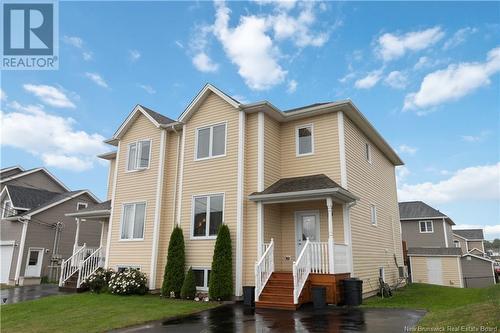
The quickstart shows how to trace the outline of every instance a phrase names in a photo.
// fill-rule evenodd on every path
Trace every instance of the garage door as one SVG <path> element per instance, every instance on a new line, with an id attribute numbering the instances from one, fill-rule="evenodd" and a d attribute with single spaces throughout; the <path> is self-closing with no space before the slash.
<path id="1" fill-rule="evenodd" d="M 14 247 L 14 242 L 12 241 L 8 241 L 1 244 L 0 245 L 0 266 L 1 264 L 0 271 L 0 283 L 8 283 L 9 279 L 10 268 L 11 266 Z"/>
<path id="2" fill-rule="evenodd" d="M 428 283 L 432 284 L 443 285 L 442 272 L 442 263 L 441 258 L 429 257 L 427 259 L 427 269 Z"/>

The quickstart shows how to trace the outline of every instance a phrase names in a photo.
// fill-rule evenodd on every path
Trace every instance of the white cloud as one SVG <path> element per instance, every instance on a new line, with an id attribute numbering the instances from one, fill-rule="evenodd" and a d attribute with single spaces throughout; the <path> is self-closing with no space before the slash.
<path id="1" fill-rule="evenodd" d="M 405 89 L 408 83 L 408 79 L 407 76 L 403 73 L 399 71 L 391 71 L 387 76 L 384 81 L 386 84 L 395 89 Z"/>
<path id="2" fill-rule="evenodd" d="M 199 71 L 204 72 L 215 72 L 218 70 L 219 66 L 218 64 L 213 62 L 211 58 L 204 52 L 199 53 L 193 57 L 192 61 L 194 65 Z"/>
<path id="3" fill-rule="evenodd" d="M 468 27 L 457 30 L 452 37 L 445 42 L 442 49 L 447 50 L 453 48 L 465 42 L 469 36 L 477 32 L 479 30 L 476 28 L 475 28 Z"/>
<path id="4" fill-rule="evenodd" d="M 490 77 L 500 71 L 500 46 L 488 52 L 486 61 L 482 63 L 475 62 L 471 63 L 467 63 L 451 64 L 445 69 L 433 72 L 425 76 L 421 84 L 418 92 L 409 94 L 405 96 L 404 110 L 419 109 L 432 107 L 445 102 L 457 100 L 482 86 L 490 84 Z"/>
<path id="5" fill-rule="evenodd" d="M 104 137 L 96 133 L 91 134 L 74 128 L 76 121 L 71 118 L 66 118 L 50 114 L 45 111 L 42 105 L 22 105 L 15 101 L 7 105 L 11 112 L 0 111 L 0 121 L 2 125 L 1 139 L 2 144 L 20 149 L 40 158 L 44 161 L 45 165 L 77 171 L 81 171 L 91 168 L 97 160 L 96 155 L 105 152 L 106 148 L 103 142 Z"/>
<path id="6" fill-rule="evenodd" d="M 129 50 L 129 57 L 132 62 L 134 62 L 140 59 L 141 55 L 141 53 L 137 50 L 133 49 L 135 50 Z"/>
<path id="7" fill-rule="evenodd" d="M 106 88 L 109 88 L 109 86 L 105 80 L 104 80 L 100 74 L 96 73 L 85 72 L 85 76 L 88 78 L 92 81 L 99 86 Z"/>
<path id="8" fill-rule="evenodd" d="M 397 166 L 396 169 L 396 173 L 397 183 L 399 183 L 405 181 L 406 179 L 411 173 L 407 167 L 403 165 L 404 166 Z"/>
<path id="9" fill-rule="evenodd" d="M 424 200 L 431 204 L 436 204 L 454 202 L 465 202 L 481 200 L 500 200 L 500 188 L 498 185 L 500 182 L 500 163 L 492 165 L 487 165 L 464 168 L 456 171 L 447 179 L 435 183 L 427 182 L 412 185 L 406 184 L 402 184 L 398 190 L 399 201 Z"/>
<path id="10" fill-rule="evenodd" d="M 479 134 L 475 135 L 465 135 L 461 136 L 462 141 L 471 143 L 475 143 L 484 141 L 491 133 L 491 131 L 481 131 Z"/>
<path id="11" fill-rule="evenodd" d="M 262 5 L 266 5 L 271 4 L 276 6 L 277 8 L 288 11 L 294 8 L 297 2 L 297 0 L 256 0 L 254 1 Z"/>
<path id="12" fill-rule="evenodd" d="M 142 88 L 144 90 L 149 94 L 155 94 L 156 92 L 156 91 L 152 86 L 143 84 L 138 84 L 138 87 Z"/>
<path id="13" fill-rule="evenodd" d="M 382 71 L 380 70 L 376 70 L 369 73 L 364 77 L 355 81 L 355 87 L 359 89 L 369 89 L 376 85 L 378 83 L 382 76 Z"/>
<path id="14" fill-rule="evenodd" d="M 410 146 L 405 144 L 401 144 L 400 146 L 399 144 L 397 151 L 401 153 L 409 154 L 410 155 L 414 155 L 417 151 L 418 149 L 415 147 Z"/>
<path id="15" fill-rule="evenodd" d="M 7 99 L 7 95 L 0 87 L 0 101 L 6 101 Z"/>
<path id="16" fill-rule="evenodd" d="M 178 47 L 182 49 L 184 49 L 184 45 L 179 41 L 176 40 L 175 43 L 177 46 Z"/>
<path id="17" fill-rule="evenodd" d="M 456 226 L 452 226 L 454 230 L 459 229 L 457 230 L 464 229 L 483 229 L 484 235 L 486 240 L 492 240 L 496 238 L 500 238 L 500 224 L 493 225 L 477 224 L 457 224 Z"/>
<path id="18" fill-rule="evenodd" d="M 85 61 L 93 60 L 92 59 L 93 57 L 93 53 L 85 47 L 85 43 L 82 38 L 75 36 L 69 36 L 65 35 L 64 37 L 63 35 L 63 42 L 74 47 L 78 49 L 82 52 L 82 56 Z"/>
<path id="19" fill-rule="evenodd" d="M 33 94 L 37 97 L 44 103 L 50 106 L 60 108 L 76 108 L 75 104 L 70 100 L 62 90 L 53 86 L 45 85 L 24 84 L 23 87 L 25 90 Z"/>
<path id="20" fill-rule="evenodd" d="M 288 83 L 287 88 L 287 92 L 290 94 L 294 93 L 296 91 L 298 84 L 296 80 L 290 80 Z"/>
<path id="21" fill-rule="evenodd" d="M 386 33 L 378 38 L 376 50 L 378 54 L 383 60 L 388 61 L 402 57 L 407 51 L 419 51 L 432 46 L 444 37 L 444 33 L 440 27 L 435 27 L 424 30 L 409 32 L 401 35 Z"/>
<path id="22" fill-rule="evenodd" d="M 243 104 L 247 104 L 251 102 L 244 96 L 242 95 L 234 95 L 231 97 Z"/>

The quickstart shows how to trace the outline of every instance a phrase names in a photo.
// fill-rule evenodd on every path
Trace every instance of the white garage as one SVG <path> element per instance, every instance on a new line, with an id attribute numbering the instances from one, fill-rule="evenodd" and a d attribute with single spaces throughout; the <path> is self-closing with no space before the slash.
<path id="1" fill-rule="evenodd" d="M 9 277 L 12 260 L 14 249 L 15 241 L 1 241 L 0 246 L 0 283 L 9 283 Z"/>

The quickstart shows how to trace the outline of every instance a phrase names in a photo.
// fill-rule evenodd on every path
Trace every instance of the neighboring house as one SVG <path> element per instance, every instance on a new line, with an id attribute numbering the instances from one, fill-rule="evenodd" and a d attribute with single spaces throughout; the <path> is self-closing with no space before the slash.
<path id="1" fill-rule="evenodd" d="M 455 247 L 460 247 L 463 253 L 472 253 L 480 256 L 484 256 L 485 252 L 484 245 L 484 235 L 482 229 L 454 229 L 453 232 L 453 243 Z"/>
<path id="2" fill-rule="evenodd" d="M 399 203 L 402 237 L 407 249 L 408 265 L 412 282 L 426 283 L 457 287 L 477 287 L 490 285 L 495 283 L 495 277 L 493 267 L 493 261 L 483 257 L 484 252 L 477 252 L 476 248 L 463 251 L 460 244 L 454 240 L 461 239 L 465 249 L 468 245 L 466 237 L 470 237 L 471 243 L 483 249 L 482 244 L 477 241 L 483 238 L 481 230 L 452 230 L 453 221 L 445 214 L 421 201 Z M 461 234 L 466 236 L 458 236 L 457 232 Z"/>
<path id="3" fill-rule="evenodd" d="M 244 286 L 254 286 L 259 307 L 295 308 L 310 298 L 311 285 L 327 285 L 327 299 L 331 304 L 339 301 L 339 281 L 350 275 L 364 280 L 363 290 L 365 296 L 374 294 L 378 289 L 378 277 L 392 284 L 399 280 L 399 268 L 403 265 L 396 189 L 395 166 L 404 164 L 394 151 L 354 105 L 351 101 L 321 103 L 285 111 L 280 110 L 267 101 L 245 104 L 240 103 L 211 85 L 206 85 L 176 121 L 138 104 L 107 143 L 116 147 L 116 151 L 99 156 L 110 161 L 108 192 L 109 207 L 96 206 L 70 215 L 74 217 L 104 221 L 107 237 L 99 255 L 107 267 L 119 270 L 128 267 L 135 267 L 146 273 L 150 289 L 161 288 L 171 230 L 177 225 L 183 229 L 186 249 L 186 268 L 193 266 L 199 290 L 207 290 L 217 229 L 223 222 L 230 227 L 233 248 L 234 296 L 241 298 Z M 290 287 L 273 289 L 267 279 L 281 281 Z M 300 273 L 293 276 L 292 269 Z"/>
<path id="4" fill-rule="evenodd" d="M 47 170 L 43 168 L 24 170 L 21 166 L 0 169 L 0 204 L 2 209 L 0 226 L 1 236 L 0 250 L 1 264 L 1 283 L 22 285 L 39 284 L 43 276 L 52 281 L 58 279 L 61 259 L 70 257 L 74 251 L 75 241 L 75 236 L 77 225 L 74 218 L 66 217 L 66 213 L 100 202 L 92 193 L 86 190 L 71 191 L 60 181 Z M 91 246 L 98 246 L 100 237 L 100 226 L 89 223 L 83 223 L 80 229 L 82 234 L 80 241 Z"/>

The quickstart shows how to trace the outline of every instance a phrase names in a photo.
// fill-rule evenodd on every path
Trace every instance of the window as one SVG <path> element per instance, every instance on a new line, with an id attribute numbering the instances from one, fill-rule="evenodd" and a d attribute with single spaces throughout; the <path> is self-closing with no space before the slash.
<path id="1" fill-rule="evenodd" d="M 196 140 L 197 144 L 196 153 L 196 159 L 204 159 L 216 157 L 225 155 L 226 147 L 226 125 L 225 123 L 197 129 L 197 135 Z"/>
<path id="2" fill-rule="evenodd" d="M 223 218 L 224 194 L 218 194 L 216 195 L 194 197 L 193 202 L 193 237 L 215 237 L 219 227 L 223 222 Z"/>
<path id="3" fill-rule="evenodd" d="M 121 273 L 128 269 L 136 269 L 140 271 L 140 266 L 128 265 L 121 265 L 117 266 L 117 272 L 120 273 Z"/>
<path id="4" fill-rule="evenodd" d="M 143 239 L 145 217 L 145 213 L 146 203 L 131 203 L 129 204 L 124 204 L 123 208 L 121 226 L 121 240 L 138 240 Z"/>
<path id="5" fill-rule="evenodd" d="M 7 201 L 4 201 L 2 212 L 2 218 L 6 218 L 17 215 L 17 211 L 14 209 L 10 200 L 5 200 Z"/>
<path id="6" fill-rule="evenodd" d="M 372 163 L 371 149 L 371 145 L 369 143 L 365 143 L 365 156 L 366 160 L 370 163 Z"/>
<path id="7" fill-rule="evenodd" d="M 370 206 L 371 220 L 371 224 L 376 226 L 377 224 L 377 215 L 376 206 L 372 204 Z"/>
<path id="8" fill-rule="evenodd" d="M 202 290 L 208 290 L 210 275 L 211 270 L 207 268 L 193 268 L 192 270 L 194 274 L 196 288 Z"/>
<path id="9" fill-rule="evenodd" d="M 462 247 L 460 245 L 460 241 L 456 240 L 453 241 L 455 247 L 460 248 L 458 247 Z"/>
<path id="10" fill-rule="evenodd" d="M 419 221 L 420 229 L 420 233 L 433 233 L 433 222 L 431 221 Z"/>
<path id="11" fill-rule="evenodd" d="M 28 265 L 33 266 L 37 265 L 39 256 L 39 250 L 30 250 L 29 255 L 28 261 Z"/>
<path id="12" fill-rule="evenodd" d="M 88 203 L 80 202 L 78 202 L 77 205 L 77 211 L 79 211 L 80 210 L 88 207 Z"/>
<path id="13" fill-rule="evenodd" d="M 141 140 L 136 142 L 128 144 L 128 150 L 127 171 L 141 170 L 149 168 L 150 162 L 151 144 L 151 140 Z"/>
<path id="14" fill-rule="evenodd" d="M 313 124 L 301 126 L 296 128 L 296 152 L 297 156 L 305 155 L 309 155 L 314 153 L 313 129 Z"/>

